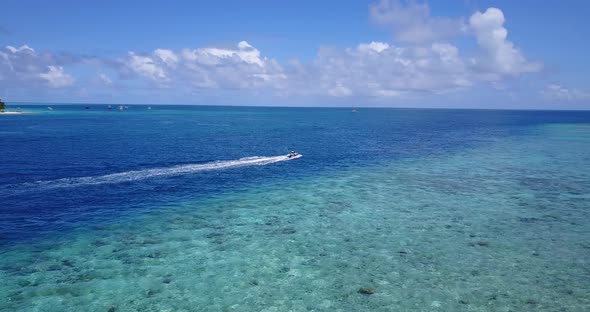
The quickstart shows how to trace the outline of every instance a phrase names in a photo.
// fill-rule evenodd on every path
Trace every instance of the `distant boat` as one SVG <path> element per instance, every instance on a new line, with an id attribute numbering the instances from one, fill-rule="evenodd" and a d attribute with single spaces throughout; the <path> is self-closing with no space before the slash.
<path id="1" fill-rule="evenodd" d="M 151 110 L 152 109 L 150 105 L 148 108 L 148 110 Z"/>
<path id="2" fill-rule="evenodd" d="M 108 105 L 107 109 L 110 110 L 112 110 L 112 106 L 110 105 Z"/>
<path id="3" fill-rule="evenodd" d="M 352 108 L 351 112 L 355 113 L 358 111 L 354 108 Z"/>
<path id="4" fill-rule="evenodd" d="M 126 108 L 123 106 L 119 106 L 118 109 L 122 111 L 123 110 Z"/>
<path id="5" fill-rule="evenodd" d="M 55 110 L 50 106 L 48 106 L 47 109 L 51 111 Z"/>

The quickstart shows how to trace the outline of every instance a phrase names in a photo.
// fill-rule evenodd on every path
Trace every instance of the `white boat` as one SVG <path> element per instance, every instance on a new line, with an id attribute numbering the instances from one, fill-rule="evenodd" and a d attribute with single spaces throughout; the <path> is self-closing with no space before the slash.
<path id="1" fill-rule="evenodd" d="M 291 159 L 295 159 L 303 157 L 302 156 L 302 155 L 294 151 L 291 151 L 287 156 L 287 158 Z"/>

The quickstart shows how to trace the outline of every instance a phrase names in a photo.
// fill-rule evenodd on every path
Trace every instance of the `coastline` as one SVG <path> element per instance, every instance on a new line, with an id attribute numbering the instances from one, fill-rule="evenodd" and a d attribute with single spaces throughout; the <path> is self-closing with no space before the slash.
<path id="1" fill-rule="evenodd" d="M 25 114 L 24 112 L 8 111 L 3 111 L 5 112 L 0 112 L 0 115 L 16 115 Z"/>

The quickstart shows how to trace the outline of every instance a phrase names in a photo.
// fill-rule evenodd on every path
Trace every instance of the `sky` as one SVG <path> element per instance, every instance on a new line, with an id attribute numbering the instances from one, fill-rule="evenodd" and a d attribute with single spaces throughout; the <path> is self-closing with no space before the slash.
<path id="1" fill-rule="evenodd" d="M 515 109 L 590 109 L 590 62 L 586 56 L 590 47 L 590 2 L 582 0 L 557 1 L 553 0 L 486 1 L 482 0 L 427 1 L 380 0 L 368 1 L 234 1 L 64 1 L 2 0 L 0 23 L 0 98 L 7 102 L 143 104 L 262 105 L 285 106 L 350 106 Z"/>

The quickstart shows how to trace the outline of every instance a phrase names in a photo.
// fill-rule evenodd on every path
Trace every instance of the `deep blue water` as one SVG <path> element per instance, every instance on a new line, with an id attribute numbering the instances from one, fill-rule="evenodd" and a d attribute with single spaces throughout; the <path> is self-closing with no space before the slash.
<path id="1" fill-rule="evenodd" d="M 103 105 L 60 105 L 53 105 L 55 111 L 47 111 L 44 106 L 24 106 L 31 114 L 4 116 L 0 119 L 0 189 L 2 201 L 0 208 L 0 244 L 9 244 L 150 211 L 183 200 L 214 196 L 240 189 L 282 181 L 296 181 L 301 178 L 339 169 L 373 165 L 385 161 L 450 154 L 525 133 L 534 125 L 557 123 L 590 123 L 590 112 L 398 109 L 361 109 L 355 114 L 348 109 L 175 106 L 133 106 L 124 111 L 107 111 Z M 72 185 L 44 189 L 38 182 L 81 177 L 89 177 L 154 168 L 169 168 L 177 165 L 207 163 L 256 156 L 274 156 L 286 154 L 292 148 L 305 156 L 299 160 L 262 166 L 242 167 L 95 185 Z"/>

